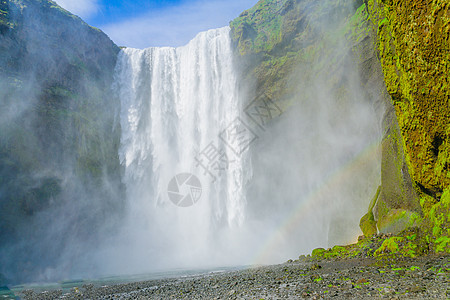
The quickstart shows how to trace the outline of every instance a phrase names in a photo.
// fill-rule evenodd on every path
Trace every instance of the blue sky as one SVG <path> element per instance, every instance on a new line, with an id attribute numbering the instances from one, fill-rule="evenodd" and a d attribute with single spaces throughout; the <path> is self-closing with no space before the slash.
<path id="1" fill-rule="evenodd" d="M 79 16 L 91 25 L 99 28 L 109 35 L 112 40 L 118 45 L 139 48 L 144 48 L 154 46 L 179 46 L 184 45 L 198 33 L 202 31 L 225 26 L 242 12 L 256 4 L 259 0 L 136 0 L 125 0 L 121 1 L 115 0 L 54 0 L 60 5 L 71 12 Z"/>

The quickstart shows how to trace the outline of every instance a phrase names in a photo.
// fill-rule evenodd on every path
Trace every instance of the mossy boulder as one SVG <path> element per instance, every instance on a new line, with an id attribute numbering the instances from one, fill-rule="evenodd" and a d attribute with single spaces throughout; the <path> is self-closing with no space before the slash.
<path id="1" fill-rule="evenodd" d="M 429 246 L 426 242 L 422 232 L 416 227 L 411 227 L 411 228 L 401 233 L 399 236 L 391 237 L 383 241 L 381 245 L 378 249 L 374 251 L 373 256 L 376 258 L 394 258 L 397 256 L 413 258 L 427 254 L 428 254 L 429 250 Z"/>
<path id="2" fill-rule="evenodd" d="M 324 253 L 326 253 L 326 249 L 322 248 L 317 248 L 313 250 L 311 256 L 314 257 L 319 257 L 323 256 Z"/>
<path id="3" fill-rule="evenodd" d="M 380 195 L 373 209 L 375 219 L 378 223 L 379 230 L 387 233 L 390 229 L 392 234 L 396 234 L 406 229 L 407 224 L 403 222 L 397 222 L 400 211 L 407 211 L 412 214 L 422 215 L 422 211 L 419 198 L 413 186 L 413 183 L 409 174 L 409 169 L 406 162 L 403 149 L 403 140 L 397 123 L 397 119 L 393 111 L 386 111 L 386 117 L 391 118 L 388 122 L 387 130 L 382 142 L 381 182 L 382 183 Z M 396 226 L 389 226 L 396 222 Z"/>
<path id="4" fill-rule="evenodd" d="M 372 212 L 369 212 L 361 218 L 360 223 L 360 228 L 365 236 L 370 236 L 376 234 L 377 234 L 378 230 L 377 229 L 377 223 L 374 219 L 373 214 Z"/>
<path id="5" fill-rule="evenodd" d="M 450 187 L 444 191 L 444 192 L 439 202 L 437 203 L 431 208 L 426 216 L 426 222 L 423 226 L 428 229 L 427 241 L 430 243 L 432 251 L 436 253 L 450 253 Z"/>
<path id="6" fill-rule="evenodd" d="M 387 214 L 385 215 L 383 219 L 377 222 L 377 226 L 380 232 L 385 233 L 389 233 L 396 234 L 401 232 L 406 229 L 411 227 L 418 226 L 421 221 L 421 217 L 417 213 L 401 209 L 389 209 Z"/>
<path id="7" fill-rule="evenodd" d="M 315 261 L 333 259 L 366 258 L 372 258 L 382 260 L 400 258 L 413 258 L 424 255 L 429 254 L 429 245 L 426 241 L 426 236 L 424 231 L 417 227 L 412 227 L 395 236 L 388 234 L 382 234 L 382 233 L 362 238 L 357 243 L 344 246 L 335 246 L 326 250 L 321 248 L 313 250 L 309 260 Z"/>

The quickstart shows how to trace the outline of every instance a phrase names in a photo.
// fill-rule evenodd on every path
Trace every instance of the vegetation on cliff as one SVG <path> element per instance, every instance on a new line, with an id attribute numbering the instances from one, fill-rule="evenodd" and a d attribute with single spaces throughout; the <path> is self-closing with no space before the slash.
<path id="1" fill-rule="evenodd" d="M 400 127 L 404 141 L 405 152 L 411 175 L 421 195 L 432 197 L 424 200 L 422 205 L 428 208 L 441 198 L 444 190 L 450 183 L 449 128 L 450 104 L 449 77 L 450 45 L 449 41 L 450 33 L 450 4 L 446 1 L 381 1 L 370 1 L 373 20 L 378 25 L 378 44 L 385 77 L 386 84 L 396 110 Z"/>
<path id="2" fill-rule="evenodd" d="M 327 1 L 323 3 L 303 0 L 261 0 L 254 7 L 244 12 L 237 18 L 230 23 L 232 30 L 232 37 L 243 65 L 247 68 L 244 71 L 248 81 L 255 80 L 257 90 L 262 90 L 269 96 L 280 101 L 292 97 L 298 90 L 298 86 L 295 82 L 309 81 L 313 78 L 321 76 L 328 79 L 335 90 L 342 90 L 343 82 L 339 80 L 340 71 L 350 58 L 345 51 L 336 52 L 335 49 L 347 48 L 342 46 L 342 40 L 349 40 L 355 47 L 363 41 L 368 32 L 367 27 L 363 25 L 367 18 L 362 1 Z M 296 74 L 296 68 L 300 65 L 309 71 L 302 74 Z"/>
<path id="3" fill-rule="evenodd" d="M 426 233 L 425 237 L 433 252 L 450 252 L 450 248 L 448 244 L 450 220 L 448 197 L 450 190 L 449 154 L 450 102 L 449 80 L 450 48 L 450 4 L 446 1 L 419 2 L 399 1 L 382 1 L 370 0 L 368 5 L 371 18 L 377 37 L 377 43 L 387 89 L 391 97 L 396 114 L 398 132 L 392 132 L 390 137 L 384 140 L 397 145 L 392 149 L 399 153 L 386 159 L 384 169 L 393 168 L 399 176 L 411 178 L 409 190 L 414 190 L 415 196 L 402 188 L 399 199 L 408 198 L 402 201 L 381 201 L 381 205 L 385 205 L 384 222 L 397 222 L 402 219 L 406 221 L 400 228 L 406 229 L 412 226 L 418 226 Z M 378 227 L 383 229 L 383 224 L 379 222 Z"/>
<path id="4" fill-rule="evenodd" d="M 397 234 L 378 245 L 371 255 L 375 257 L 396 256 L 414 257 L 430 253 L 450 253 L 450 209 L 449 200 L 450 190 L 448 182 L 448 147 L 449 107 L 448 69 L 449 5 L 443 1 L 434 1 L 432 5 L 400 1 L 368 1 L 367 5 L 383 71 L 385 84 L 390 97 L 393 108 L 391 113 L 388 105 L 386 121 L 386 134 L 383 140 L 382 185 L 369 206 L 368 212 L 361 220 L 360 225 L 369 242 L 377 231 Z M 365 248 L 365 241 L 348 247 L 360 251 Z M 344 251 L 343 256 L 349 255 Z M 412 230 L 415 234 L 409 235 Z"/>

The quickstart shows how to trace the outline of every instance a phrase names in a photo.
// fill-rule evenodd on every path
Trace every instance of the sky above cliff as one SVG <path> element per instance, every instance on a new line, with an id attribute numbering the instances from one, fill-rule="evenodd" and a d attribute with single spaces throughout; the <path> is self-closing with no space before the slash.
<path id="1" fill-rule="evenodd" d="M 114 0 L 55 0 L 60 6 L 79 16 L 89 24 L 102 30 L 118 45 L 131 47 L 142 48 L 154 46 L 181 46 L 186 44 L 199 32 L 228 25 L 231 20 L 237 17 L 240 13 L 256 4 L 259 0 L 150 0 L 126 0 L 122 1 Z"/>

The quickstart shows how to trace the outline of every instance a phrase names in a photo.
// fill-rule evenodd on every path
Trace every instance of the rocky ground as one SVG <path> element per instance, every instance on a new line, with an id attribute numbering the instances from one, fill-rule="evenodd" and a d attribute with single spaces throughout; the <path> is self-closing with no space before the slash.
<path id="1" fill-rule="evenodd" d="M 342 260 L 300 261 L 289 262 L 279 265 L 254 268 L 245 270 L 212 274 L 182 278 L 150 281 L 99 287 L 88 285 L 73 289 L 70 293 L 65 294 L 61 291 L 53 291 L 41 293 L 36 293 L 30 290 L 23 291 L 21 296 L 25 299 L 206 299 L 296 299 L 300 298 L 315 299 L 450 299 L 450 255 L 430 256 L 414 259 L 399 259 L 383 261 L 365 258 L 346 259 Z"/>

